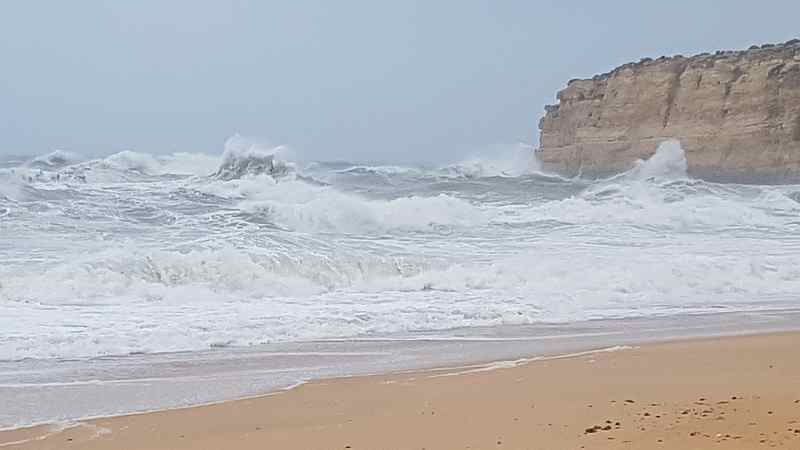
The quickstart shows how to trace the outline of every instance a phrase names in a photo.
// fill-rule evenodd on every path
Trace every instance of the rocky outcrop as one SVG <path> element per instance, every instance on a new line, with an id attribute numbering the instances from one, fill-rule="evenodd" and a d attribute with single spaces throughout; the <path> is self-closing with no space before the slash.
<path id="1" fill-rule="evenodd" d="M 765 182 L 800 182 L 800 39 L 777 45 L 755 46 L 743 51 L 724 51 L 690 57 L 678 56 L 643 60 L 625 65 L 591 79 L 573 79 L 557 94 L 558 104 L 546 106 L 546 113 L 540 122 L 540 146 L 537 151 L 544 168 L 570 175 L 581 174 L 594 176 L 623 171 L 630 168 L 637 160 L 649 158 L 664 139 L 679 139 L 685 151 L 690 175 L 720 181 Z"/>

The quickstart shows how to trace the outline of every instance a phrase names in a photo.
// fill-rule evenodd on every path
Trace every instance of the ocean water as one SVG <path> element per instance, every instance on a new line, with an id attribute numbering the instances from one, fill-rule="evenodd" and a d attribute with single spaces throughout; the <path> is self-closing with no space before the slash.
<path id="1" fill-rule="evenodd" d="M 285 148 L 263 148 L 233 137 L 220 155 L 181 153 L 165 156 L 126 152 L 95 159 L 60 151 L 34 158 L 0 160 L 0 380 L 8 400 L 16 388 L 64 382 L 56 368 L 94 367 L 100 361 L 143 361 L 166 354 L 236 354 L 246 350 L 317 343 L 469 338 L 494 330 L 592 323 L 599 320 L 647 320 L 715 314 L 768 314 L 800 306 L 800 187 L 716 184 L 687 177 L 684 153 L 677 142 L 664 142 L 654 156 L 619 176 L 600 180 L 567 179 L 540 171 L 529 148 L 496 158 L 466 160 L 443 168 L 298 161 Z M 3 425 L 51 417 L 19 406 Z M 47 367 L 49 376 L 31 381 L 28 374 Z M 52 414 L 66 418 L 95 411 Z M 177 399 L 175 404 L 209 399 Z M 150 404 L 120 411 L 154 407 Z"/>

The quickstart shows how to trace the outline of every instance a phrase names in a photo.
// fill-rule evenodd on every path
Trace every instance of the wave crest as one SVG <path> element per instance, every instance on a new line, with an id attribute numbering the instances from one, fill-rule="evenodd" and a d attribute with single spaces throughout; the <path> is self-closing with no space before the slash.
<path id="1" fill-rule="evenodd" d="M 283 183 L 277 183 L 256 191 L 251 191 L 247 200 L 241 203 L 239 207 L 246 212 L 265 216 L 273 223 L 293 230 L 307 232 L 377 233 L 393 230 L 415 230 L 442 231 L 457 227 L 478 226 L 487 223 L 491 215 L 468 201 L 444 194 L 430 197 L 411 196 L 388 200 L 364 198 L 358 195 L 339 191 L 330 187 L 316 186 L 299 180 Z"/>
<path id="2" fill-rule="evenodd" d="M 29 167 L 44 169 L 55 169 L 81 162 L 84 159 L 79 155 L 75 153 L 63 150 L 55 150 L 55 151 L 42 155 L 36 157 L 27 164 Z"/>
<path id="3" fill-rule="evenodd" d="M 474 156 L 458 163 L 446 166 L 440 169 L 440 173 L 451 176 L 467 178 L 508 177 L 517 177 L 534 174 L 542 174 L 541 166 L 532 147 L 524 144 L 518 144 L 509 148 L 498 149 L 491 157 L 481 156 Z"/>
<path id="4" fill-rule="evenodd" d="M 234 135 L 226 141 L 224 150 L 219 167 L 211 177 L 226 181 L 244 178 L 248 176 L 268 175 L 274 178 L 286 175 L 290 170 L 290 165 L 278 158 L 278 154 L 285 152 L 287 148 L 283 146 L 269 148 L 252 142 L 238 135 Z"/>

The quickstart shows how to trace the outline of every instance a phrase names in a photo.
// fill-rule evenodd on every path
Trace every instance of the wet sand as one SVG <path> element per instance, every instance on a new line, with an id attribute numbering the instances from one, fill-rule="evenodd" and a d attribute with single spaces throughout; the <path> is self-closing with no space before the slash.
<path id="1" fill-rule="evenodd" d="M 720 448 L 733 449 L 772 448 L 800 449 L 800 332 L 752 336 L 706 339 L 647 345 L 613 352 L 599 352 L 569 357 L 502 365 L 497 370 L 457 369 L 319 381 L 274 395 L 207 406 L 87 421 L 62 430 L 46 427 L 0 432 L 0 448 L 5 449 L 466 449 L 630 449 L 671 448 L 694 449 Z"/>

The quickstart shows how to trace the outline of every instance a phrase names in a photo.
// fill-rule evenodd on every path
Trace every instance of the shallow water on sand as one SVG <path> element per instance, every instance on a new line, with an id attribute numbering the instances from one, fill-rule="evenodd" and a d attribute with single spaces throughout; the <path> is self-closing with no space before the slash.
<path id="1" fill-rule="evenodd" d="M 331 340 L 312 342 L 272 344 L 251 348 L 210 350 L 197 352 L 151 354 L 96 358 L 91 360 L 29 360 L 0 363 L 0 429 L 43 423 L 69 422 L 77 419 L 188 406 L 246 397 L 287 389 L 309 380 L 430 368 L 465 367 L 454 372 L 500 368 L 526 361 L 590 351 L 624 351 L 628 346 L 675 339 L 797 330 L 800 322 L 800 310 L 776 310 L 771 312 L 735 313 L 638 319 L 604 320 L 565 324 L 494 327 L 378 338 Z"/>

